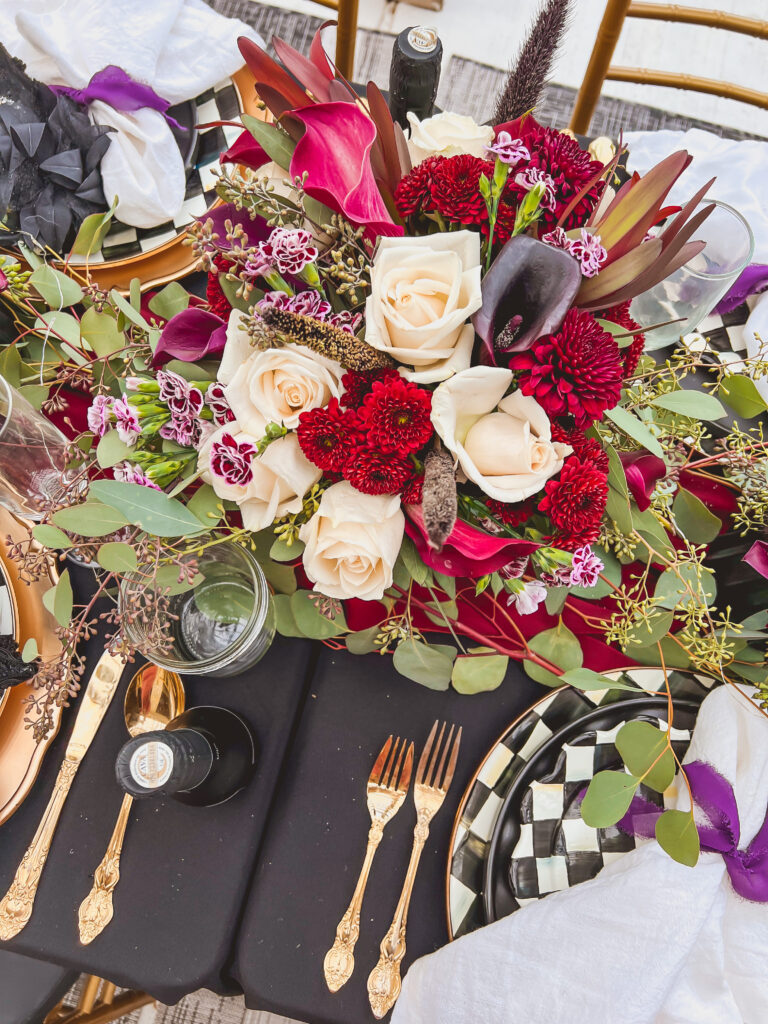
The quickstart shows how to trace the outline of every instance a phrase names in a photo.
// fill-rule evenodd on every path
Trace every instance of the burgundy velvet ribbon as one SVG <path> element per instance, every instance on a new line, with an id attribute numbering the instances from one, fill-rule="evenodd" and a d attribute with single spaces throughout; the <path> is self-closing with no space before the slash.
<path id="1" fill-rule="evenodd" d="M 54 92 L 67 95 L 79 103 L 86 105 L 98 100 L 106 103 L 118 111 L 131 112 L 146 107 L 156 110 L 164 115 L 168 123 L 180 129 L 185 130 L 176 120 L 167 114 L 170 102 L 162 98 L 149 86 L 136 81 L 121 68 L 114 65 L 109 65 L 93 75 L 88 84 L 82 89 L 55 85 L 50 87 Z"/>
<path id="2" fill-rule="evenodd" d="M 732 785 L 709 764 L 698 761 L 684 765 L 694 800 L 708 818 L 709 825 L 697 825 L 702 851 L 720 853 L 723 857 L 734 891 L 746 899 L 756 902 L 768 902 L 768 813 L 759 831 L 745 849 L 739 849 L 740 825 L 738 810 Z M 635 797 L 628 812 L 618 825 L 625 832 L 651 838 L 655 835 L 655 823 L 663 811 L 656 805 L 640 797 Z"/>

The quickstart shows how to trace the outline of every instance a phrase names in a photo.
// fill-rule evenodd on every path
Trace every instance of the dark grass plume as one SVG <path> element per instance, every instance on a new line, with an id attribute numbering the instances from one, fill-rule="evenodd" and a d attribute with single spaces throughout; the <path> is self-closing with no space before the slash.
<path id="1" fill-rule="evenodd" d="M 553 67 L 556 54 L 569 18 L 571 0 L 544 0 L 527 38 L 521 48 L 514 66 L 509 74 L 503 90 L 497 100 L 491 123 L 497 125 L 517 118 L 536 107 Z"/>
<path id="2" fill-rule="evenodd" d="M 422 506 L 422 513 L 430 545 L 434 550 L 439 552 L 452 531 L 457 517 L 457 492 L 453 458 L 444 448 L 432 449 L 426 456 L 424 462 L 424 476 Z"/>
<path id="3" fill-rule="evenodd" d="M 391 367 L 396 364 L 387 354 L 375 349 L 364 341 L 336 326 L 318 321 L 310 317 L 271 307 L 259 310 L 259 316 L 266 326 L 282 335 L 285 340 L 307 347 L 314 351 L 336 360 L 346 369 L 364 371 L 384 367 Z"/>

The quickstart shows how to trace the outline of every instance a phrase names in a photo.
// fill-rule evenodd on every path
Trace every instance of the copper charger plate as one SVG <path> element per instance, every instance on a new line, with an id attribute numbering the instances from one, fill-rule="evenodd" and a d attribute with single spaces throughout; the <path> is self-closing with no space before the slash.
<path id="1" fill-rule="evenodd" d="M 25 799 L 37 776 L 44 757 L 60 726 L 62 707 L 53 710 L 53 727 L 45 739 L 37 743 L 25 721 L 27 714 L 26 699 L 36 691 L 33 679 L 29 684 L 21 684 L 5 690 L 0 713 L 0 825 L 9 819 Z M 41 656 L 47 660 L 55 657 L 61 652 L 61 644 L 55 633 L 56 622 L 42 604 L 42 595 L 55 580 L 55 570 L 51 569 L 51 578 L 27 585 L 20 580 L 18 565 L 7 556 L 6 537 L 18 542 L 26 537 L 26 527 L 0 506 L 0 571 L 5 578 L 11 602 L 14 634 L 20 648 L 32 637 L 36 638 Z"/>

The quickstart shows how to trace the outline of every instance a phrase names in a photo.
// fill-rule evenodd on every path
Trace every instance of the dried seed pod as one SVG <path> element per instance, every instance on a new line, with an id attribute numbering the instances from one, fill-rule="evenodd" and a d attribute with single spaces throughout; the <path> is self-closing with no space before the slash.
<path id="1" fill-rule="evenodd" d="M 314 351 L 336 360 L 347 369 L 362 371 L 394 366 L 394 361 L 387 355 L 379 351 L 355 336 L 333 325 L 321 322 L 309 317 L 274 308 L 266 308 L 259 311 L 260 318 L 266 326 L 285 336 L 286 340 L 303 345 Z"/>
<path id="2" fill-rule="evenodd" d="M 422 511 L 430 545 L 433 549 L 439 552 L 453 529 L 457 516 L 457 493 L 453 458 L 444 448 L 432 449 L 426 456 L 424 463 L 425 470 L 423 488 Z"/>

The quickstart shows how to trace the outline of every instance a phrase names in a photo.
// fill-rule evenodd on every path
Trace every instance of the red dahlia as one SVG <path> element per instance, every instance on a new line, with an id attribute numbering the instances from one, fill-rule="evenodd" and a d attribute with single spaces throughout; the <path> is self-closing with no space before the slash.
<path id="1" fill-rule="evenodd" d="M 531 498 L 517 503 L 507 503 L 488 498 L 485 503 L 492 515 L 501 522 L 514 528 L 519 526 L 526 522 L 535 511 L 535 504 Z"/>
<path id="2" fill-rule="evenodd" d="M 219 274 L 227 272 L 233 264 L 220 254 L 213 259 L 214 269 L 208 274 L 206 290 L 206 298 L 210 311 L 225 320 L 229 318 L 232 308 L 230 303 L 223 291 L 219 279 Z"/>
<path id="3" fill-rule="evenodd" d="M 423 495 L 424 474 L 411 477 L 411 479 L 402 490 L 401 497 L 402 503 L 406 505 L 422 505 Z"/>
<path id="4" fill-rule="evenodd" d="M 361 405 L 363 400 L 370 392 L 373 385 L 376 381 L 388 381 L 399 380 L 400 376 L 397 370 L 393 368 L 379 368 L 369 371 L 357 371 L 351 370 L 344 374 L 341 381 L 344 391 L 341 398 L 341 404 L 347 408 L 356 409 Z"/>
<path id="5" fill-rule="evenodd" d="M 527 351 L 514 356 L 509 365 L 520 373 L 520 387 L 525 395 L 533 395 L 550 417 L 571 415 L 580 427 L 602 417 L 603 412 L 618 404 L 623 378 L 623 361 L 617 344 L 610 334 L 602 329 L 590 313 L 570 309 L 558 333 L 542 337 Z"/>
<path id="6" fill-rule="evenodd" d="M 360 417 L 367 431 L 370 446 L 385 452 L 395 452 L 403 457 L 421 448 L 432 435 L 433 429 L 430 417 L 432 393 L 399 377 L 393 380 L 375 382 L 369 394 L 365 396 L 360 411 Z"/>
<path id="7" fill-rule="evenodd" d="M 316 408 L 301 414 L 297 431 L 297 435 L 300 447 L 307 459 L 326 472 L 343 472 L 353 446 L 360 435 L 360 424 L 356 412 L 340 408 L 338 400 L 334 398 L 323 408 Z"/>
<path id="8" fill-rule="evenodd" d="M 575 427 L 569 430 L 554 421 L 551 425 L 552 440 L 570 445 L 573 449 L 574 454 L 584 461 L 588 460 L 594 463 L 601 472 L 608 473 L 609 467 L 608 456 L 596 439 L 586 437 L 583 431 Z"/>
<path id="9" fill-rule="evenodd" d="M 538 508 L 549 517 L 555 529 L 553 544 L 570 551 L 598 540 L 600 524 L 606 504 L 608 492 L 606 473 L 601 472 L 591 460 L 582 461 L 577 455 L 566 460 L 558 478 L 549 480 L 545 485 L 545 495 L 539 503 Z"/>
<path id="10" fill-rule="evenodd" d="M 438 156 L 431 156 L 419 164 L 406 176 L 399 183 L 395 191 L 395 203 L 400 214 L 405 217 L 424 212 L 431 212 L 436 208 L 431 194 L 432 180 L 436 167 L 446 159 Z"/>
<path id="11" fill-rule="evenodd" d="M 367 494 L 392 494 L 400 492 L 412 476 L 413 468 L 409 460 L 394 453 L 387 454 L 371 448 L 361 446 L 355 449 L 346 464 L 345 477 L 358 490 Z"/>
<path id="12" fill-rule="evenodd" d="M 438 212 L 448 221 L 474 225 L 486 222 L 488 218 L 487 209 L 479 190 L 479 181 L 482 174 L 492 178 L 494 166 L 491 162 L 466 154 L 446 158 L 436 165 L 431 179 L 431 195 Z"/>
<path id="13" fill-rule="evenodd" d="M 595 314 L 596 317 L 617 324 L 628 331 L 636 331 L 639 326 L 629 313 L 630 299 L 620 304 Z M 644 349 L 645 339 L 645 334 L 637 334 L 631 340 L 630 344 L 626 347 L 621 349 L 624 365 L 624 373 L 625 379 L 633 375 Z"/>

